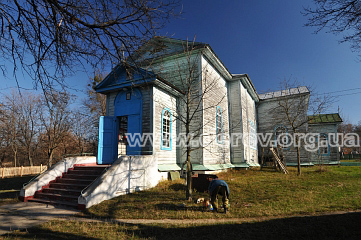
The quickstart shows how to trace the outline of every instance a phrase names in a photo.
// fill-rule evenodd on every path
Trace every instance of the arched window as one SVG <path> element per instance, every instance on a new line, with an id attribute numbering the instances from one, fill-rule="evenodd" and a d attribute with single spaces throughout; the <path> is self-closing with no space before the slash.
<path id="1" fill-rule="evenodd" d="M 288 136 L 288 130 L 286 126 L 282 125 L 276 125 L 274 129 L 274 137 L 275 145 L 274 147 L 282 146 L 282 149 L 287 150 L 289 150 L 290 139 L 286 136 Z"/>
<path id="2" fill-rule="evenodd" d="M 223 127 L 222 110 L 220 106 L 217 106 L 216 109 L 216 134 L 217 142 L 219 143 L 223 143 L 223 139 L 224 135 Z"/>
<path id="3" fill-rule="evenodd" d="M 319 137 L 319 154 L 325 156 L 325 155 L 329 155 L 330 154 L 329 147 L 328 138 L 327 134 L 321 133 Z"/>
<path id="4" fill-rule="evenodd" d="M 171 113 L 169 109 L 165 108 L 164 110 L 163 108 L 161 119 L 161 149 L 164 150 L 171 150 L 172 148 L 172 141 L 171 137 L 172 125 L 172 117 Z"/>

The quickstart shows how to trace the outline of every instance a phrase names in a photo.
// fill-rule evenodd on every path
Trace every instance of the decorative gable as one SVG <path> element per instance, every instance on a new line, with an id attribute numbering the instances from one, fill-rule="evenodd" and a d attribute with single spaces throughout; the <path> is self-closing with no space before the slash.
<path id="1" fill-rule="evenodd" d="M 142 62 L 146 60 L 155 59 L 153 58 L 163 57 L 171 55 L 178 53 L 183 53 L 187 47 L 187 40 L 170 39 L 172 38 L 161 37 L 155 36 L 150 41 L 145 44 L 139 49 L 137 51 L 130 59 L 136 62 Z M 207 44 L 197 42 L 188 41 L 188 47 L 192 46 L 193 47 L 203 47 Z"/>
<path id="2" fill-rule="evenodd" d="M 156 75 L 150 71 L 146 71 L 143 69 L 137 68 L 124 64 L 122 65 L 118 65 L 102 82 L 95 87 L 96 92 L 101 92 L 99 93 L 113 91 L 120 89 L 124 87 L 128 87 L 132 86 L 139 85 L 155 81 Z"/>

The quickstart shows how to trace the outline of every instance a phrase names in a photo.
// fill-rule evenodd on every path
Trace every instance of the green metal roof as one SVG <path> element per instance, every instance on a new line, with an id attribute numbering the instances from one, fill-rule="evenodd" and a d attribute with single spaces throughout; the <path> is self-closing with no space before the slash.
<path id="1" fill-rule="evenodd" d="M 179 171 L 182 169 L 176 164 L 158 164 L 158 170 L 162 172 L 163 171 Z"/>
<path id="2" fill-rule="evenodd" d="M 332 114 L 321 114 L 312 116 L 308 116 L 308 118 L 309 124 L 313 124 L 330 123 L 339 123 L 343 121 L 338 113 L 334 113 Z"/>

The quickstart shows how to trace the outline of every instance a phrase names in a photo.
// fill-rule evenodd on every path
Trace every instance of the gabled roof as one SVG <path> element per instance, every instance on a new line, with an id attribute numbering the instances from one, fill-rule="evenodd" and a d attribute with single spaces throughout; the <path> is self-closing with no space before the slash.
<path id="1" fill-rule="evenodd" d="M 183 40 L 159 36 L 155 36 L 152 38 L 138 49 L 137 49 L 135 53 L 131 55 L 128 59 L 132 62 L 142 62 L 151 59 L 153 60 L 160 57 L 163 58 L 172 55 L 182 53 L 188 50 L 194 50 L 204 48 L 210 45 L 205 43 L 188 40 Z M 186 49 L 187 47 L 188 45 L 188 49 Z"/>
<path id="2" fill-rule="evenodd" d="M 140 68 L 136 68 L 128 64 L 124 63 L 125 64 L 120 64 L 115 67 L 110 74 L 107 75 L 106 78 L 95 87 L 96 92 L 102 93 L 119 89 L 126 87 L 147 83 L 154 81 L 156 79 L 156 75 L 153 73 Z M 128 78 L 131 74 L 131 79 Z"/>
<path id="3" fill-rule="evenodd" d="M 179 93 L 185 94 L 175 86 L 154 73 L 150 71 L 147 71 L 141 68 L 137 67 L 125 63 L 121 65 L 118 65 L 113 69 L 111 73 L 106 76 L 106 78 L 95 87 L 96 92 L 100 93 L 104 93 L 118 90 L 124 88 L 133 87 L 150 84 L 154 84 L 160 87 L 169 91 L 175 91 Z M 131 75 L 131 78 L 128 77 Z"/>
<path id="4" fill-rule="evenodd" d="M 155 36 L 137 50 L 134 54 L 129 57 L 129 61 L 137 62 L 143 65 L 151 64 L 155 61 L 164 59 L 171 56 L 175 56 L 183 54 L 189 50 L 196 52 L 196 50 L 207 50 L 203 52 L 205 57 L 211 61 L 216 68 L 224 75 L 227 80 L 231 80 L 232 76 L 228 69 L 226 67 L 213 50 L 209 44 L 201 42 L 197 42 L 190 40 L 184 40 L 165 37 Z"/>
<path id="5" fill-rule="evenodd" d="M 320 114 L 313 116 L 308 116 L 309 125 L 310 124 L 314 124 L 331 123 L 339 123 L 344 122 L 338 113 L 333 113 L 331 114 Z"/>
<path id="6" fill-rule="evenodd" d="M 278 91 L 265 93 L 263 94 L 259 94 L 259 98 L 262 100 L 272 99 L 275 98 L 289 96 L 301 94 L 305 94 L 310 93 L 307 87 L 306 86 L 302 86 L 300 87 L 292 88 Z"/>
<path id="7" fill-rule="evenodd" d="M 232 74 L 232 80 L 240 80 L 242 84 L 247 90 L 250 95 L 254 101 L 258 102 L 259 100 L 259 98 L 256 90 L 251 80 L 248 75 L 249 74 Z"/>

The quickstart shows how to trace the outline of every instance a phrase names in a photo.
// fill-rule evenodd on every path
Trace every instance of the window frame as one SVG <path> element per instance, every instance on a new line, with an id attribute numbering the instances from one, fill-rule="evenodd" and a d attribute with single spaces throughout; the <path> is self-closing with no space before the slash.
<path id="1" fill-rule="evenodd" d="M 328 136 L 326 133 L 320 133 L 318 137 L 317 136 L 318 150 L 318 154 L 321 156 L 330 156 L 330 146 Z M 321 141 L 321 137 L 324 137 L 326 142 L 327 142 L 327 146 L 323 147 L 320 146 L 319 142 Z M 323 153 L 321 152 L 321 148 L 323 149 L 327 149 L 327 153 Z"/>
<path id="2" fill-rule="evenodd" d="M 224 128 L 223 123 L 222 108 L 219 106 L 217 106 L 216 109 L 216 137 L 217 143 L 222 144 L 224 143 Z"/>
<path id="3" fill-rule="evenodd" d="M 162 110 L 161 119 L 161 137 L 160 146 L 161 150 L 168 150 L 168 151 L 172 150 L 172 114 L 169 108 L 165 108 Z M 169 114 L 169 133 L 167 133 L 169 136 L 169 146 L 163 144 L 163 136 L 165 132 L 164 131 L 164 121 L 165 113 L 168 112 Z"/>
<path id="4" fill-rule="evenodd" d="M 281 124 L 279 124 L 275 126 L 274 129 L 274 143 L 277 144 L 277 137 L 278 139 L 277 130 L 279 128 L 283 128 L 285 129 L 285 133 L 287 137 L 288 135 L 288 129 L 285 125 Z M 282 147 L 282 150 L 290 150 L 290 147 Z M 276 147 L 277 149 L 278 145 L 272 147 Z"/>

